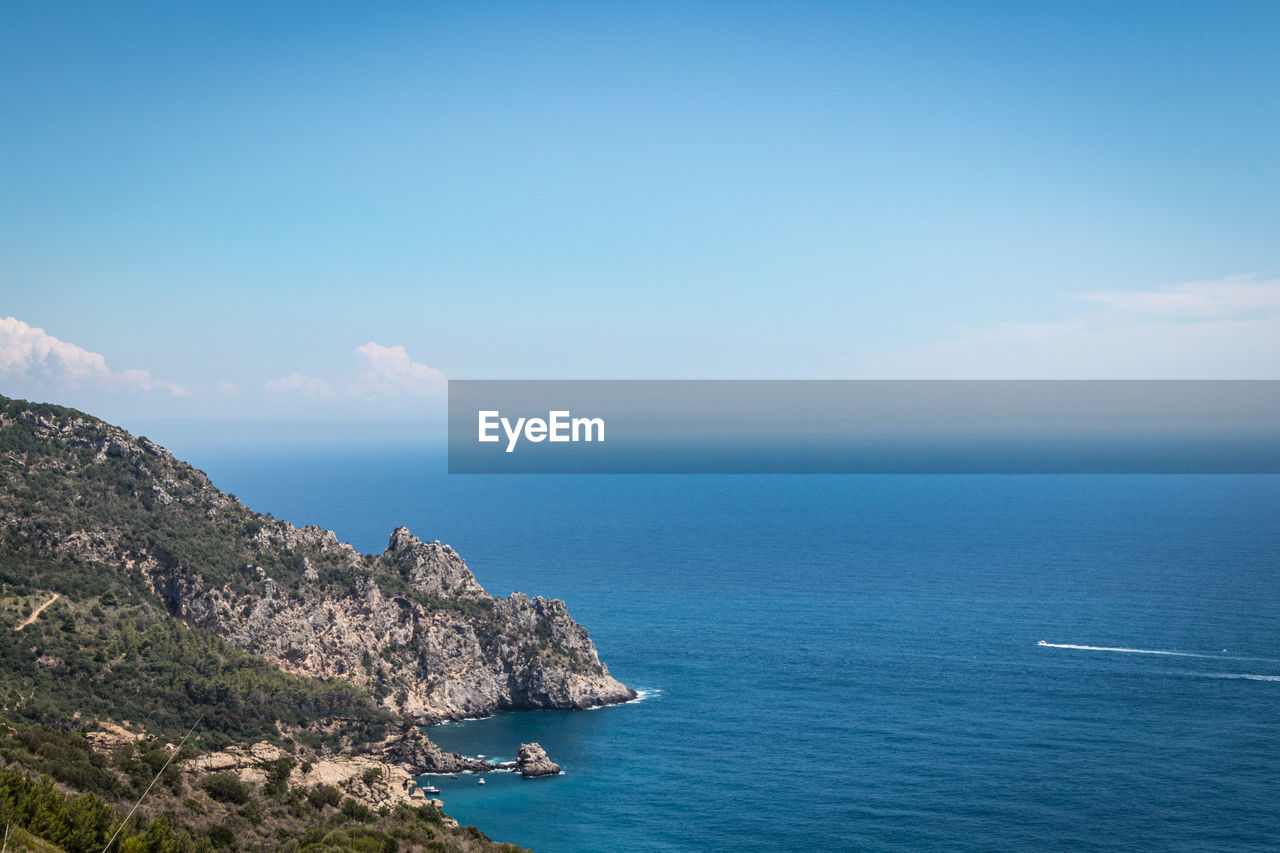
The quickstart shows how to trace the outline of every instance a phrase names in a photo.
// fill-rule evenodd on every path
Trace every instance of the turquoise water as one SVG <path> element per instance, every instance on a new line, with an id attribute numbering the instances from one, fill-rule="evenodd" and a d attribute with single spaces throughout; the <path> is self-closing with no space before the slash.
<path id="1" fill-rule="evenodd" d="M 1276 849 L 1280 834 L 1280 479 L 1261 477 L 446 477 L 440 458 L 414 451 L 229 454 L 196 447 L 185 455 L 251 506 L 297 523 L 321 523 L 365 551 L 381 551 L 394 524 L 457 546 L 487 590 L 560 596 L 591 633 L 616 676 L 647 694 L 643 701 L 597 711 L 520 713 L 433 728 L 430 735 L 448 749 L 510 760 L 521 741 L 538 740 L 566 772 L 550 779 L 431 777 L 451 814 L 493 836 L 545 851 L 645 849 L 1130 850 Z M 1131 651 L 1039 646 L 1040 642 Z"/>

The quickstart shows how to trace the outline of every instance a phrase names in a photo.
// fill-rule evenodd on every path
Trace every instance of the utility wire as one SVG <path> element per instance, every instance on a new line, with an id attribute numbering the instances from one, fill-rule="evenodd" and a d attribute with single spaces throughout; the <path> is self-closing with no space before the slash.
<path id="1" fill-rule="evenodd" d="M 182 739 L 175 750 L 156 775 L 125 818 L 116 829 L 104 847 L 102 853 L 107 852 L 118 835 L 133 815 L 153 786 L 176 756 L 180 753 L 182 747 L 202 720 L 204 715 L 202 712 L 196 722 Z"/>

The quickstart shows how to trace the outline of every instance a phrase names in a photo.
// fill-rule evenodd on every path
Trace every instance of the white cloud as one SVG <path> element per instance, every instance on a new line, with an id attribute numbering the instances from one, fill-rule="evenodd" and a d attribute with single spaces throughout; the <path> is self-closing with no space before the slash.
<path id="1" fill-rule="evenodd" d="M 13 317 L 0 318 L 0 378 L 26 388 L 44 391 L 89 390 L 106 390 L 118 392 L 144 392 L 161 391 L 178 396 L 186 396 L 186 390 L 176 383 L 155 378 L 147 370 L 131 369 L 113 371 L 108 368 L 105 357 L 54 337 Z"/>
<path id="2" fill-rule="evenodd" d="M 354 349 L 344 369 L 320 376 L 297 372 L 264 381 L 265 376 L 247 385 L 218 380 L 189 389 L 140 369 L 111 370 L 104 356 L 62 340 L 13 317 L 0 317 L 0 393 L 12 396 L 44 399 L 77 407 L 119 420 L 145 414 L 169 416 L 179 413 L 225 417 L 248 406 L 256 414 L 301 418 L 334 417 L 336 412 L 372 417 L 431 414 L 441 411 L 447 382 L 439 370 L 412 360 L 403 345 L 384 346 L 372 341 Z M 173 400 L 182 397 L 180 408 Z"/>
<path id="3" fill-rule="evenodd" d="M 414 409 L 420 404 L 434 406 L 442 400 L 447 384 L 444 375 L 437 369 L 413 361 L 403 345 L 387 347 L 373 341 L 353 349 L 354 362 L 349 369 L 341 374 L 324 378 L 297 373 L 271 380 L 263 385 L 264 390 L 280 399 L 327 401 L 331 403 L 342 400 L 376 403 L 375 410 L 390 406 L 393 410 Z"/>
<path id="4" fill-rule="evenodd" d="M 412 361 L 403 345 L 387 347 L 371 342 L 355 348 L 355 354 L 362 360 L 362 369 L 357 381 L 348 389 L 367 398 L 389 398 L 416 397 L 442 394 L 446 387 L 446 379 L 443 373 L 432 367 Z"/>
<path id="5" fill-rule="evenodd" d="M 329 385 L 325 380 L 297 373 L 266 382 L 264 388 L 267 392 L 283 394 L 296 394 L 311 397 L 327 395 L 330 391 Z"/>
<path id="6" fill-rule="evenodd" d="M 1154 291 L 1112 291 L 1083 294 L 1084 300 L 1096 303 L 1113 312 L 1193 321 L 1223 318 L 1250 319 L 1263 315 L 1280 313 L 1280 280 L 1259 281 L 1247 276 L 1236 276 L 1213 282 L 1193 282 Z"/>
<path id="7" fill-rule="evenodd" d="M 962 330 L 949 339 L 876 355 L 861 362 L 858 372 L 879 378 L 926 378 L 1239 379 L 1280 378 L 1280 280 L 1258 280 L 1244 275 L 1211 282 L 1195 282 L 1146 291 L 1112 291 L 1089 293 L 1080 298 L 1094 308 L 1050 323 L 1005 322 L 988 328 Z"/>

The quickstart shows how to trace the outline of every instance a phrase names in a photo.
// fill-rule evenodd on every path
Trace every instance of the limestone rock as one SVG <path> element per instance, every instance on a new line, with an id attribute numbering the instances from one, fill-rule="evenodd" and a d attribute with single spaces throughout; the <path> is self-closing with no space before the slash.
<path id="1" fill-rule="evenodd" d="M 432 741 L 415 726 L 405 726 L 400 732 L 394 733 L 385 741 L 380 750 L 387 760 L 401 765 L 413 774 L 475 772 L 487 772 L 495 768 L 483 760 L 468 758 L 455 753 L 447 753 Z"/>
<path id="2" fill-rule="evenodd" d="M 145 735 L 132 731 L 120 725 L 110 721 L 101 721 L 99 725 L 99 730 L 90 731 L 85 733 L 86 739 L 93 748 L 101 752 L 109 752 L 117 747 L 146 739 Z"/>
<path id="3" fill-rule="evenodd" d="M 555 775 L 561 772 L 560 766 L 549 759 L 545 751 L 537 742 L 520 745 L 517 756 L 516 769 L 526 778 L 532 778 Z"/>
<path id="4" fill-rule="evenodd" d="M 447 546 L 419 541 L 403 527 L 394 530 L 384 554 L 363 558 L 329 532 L 272 521 L 256 535 L 264 547 L 282 547 L 305 558 L 310 570 L 302 596 L 280 594 L 281 580 L 249 569 L 254 582 L 249 595 L 211 587 L 186 567 L 143 566 L 150 581 L 177 614 L 277 663 L 290 672 L 324 678 L 341 677 L 367 688 L 382 687 L 383 703 L 392 711 L 425 724 L 490 715 L 500 709 L 581 709 L 630 700 L 636 694 L 609 674 L 586 630 L 574 620 L 563 602 L 513 593 L 507 600 L 488 596 L 459 555 Z M 351 578 L 345 589 L 314 589 L 315 565 L 325 553 L 342 561 Z M 397 592 L 387 576 L 400 577 L 410 588 Z"/>
<path id="5" fill-rule="evenodd" d="M 343 794 L 373 809 L 384 806 L 393 807 L 400 803 L 423 803 L 412 774 L 405 767 L 383 760 L 375 755 L 338 755 L 318 758 L 309 764 L 307 771 L 293 770 L 288 780 L 289 786 L 307 789 L 320 785 L 334 786 Z M 233 772 L 246 784 L 260 785 L 266 782 L 277 760 L 287 753 L 268 742 L 259 742 L 247 747 L 233 746 L 221 751 L 197 756 L 182 762 L 182 769 L 195 777 L 201 777 L 212 773 Z"/>
<path id="6" fill-rule="evenodd" d="M 438 597 L 487 598 L 487 594 L 457 553 L 448 545 L 441 545 L 438 540 L 433 543 L 424 543 L 412 535 L 407 528 L 400 526 L 392 532 L 383 560 L 395 566 L 414 589 L 424 594 Z"/>

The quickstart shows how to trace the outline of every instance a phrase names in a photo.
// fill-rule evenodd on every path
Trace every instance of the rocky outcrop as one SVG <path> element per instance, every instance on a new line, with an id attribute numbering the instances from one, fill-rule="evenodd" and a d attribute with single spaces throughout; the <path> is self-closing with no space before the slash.
<path id="1" fill-rule="evenodd" d="M 263 783 L 266 779 L 266 772 L 263 768 L 277 761 L 287 754 L 279 747 L 264 741 L 246 746 L 231 746 L 221 751 L 203 754 L 186 760 L 182 765 L 184 770 L 197 774 L 203 774 L 228 771 L 237 773 L 246 782 Z"/>
<path id="2" fill-rule="evenodd" d="M 402 526 L 392 532 L 383 559 L 401 575 L 418 593 L 443 599 L 487 599 L 487 594 L 458 554 L 448 545 L 441 545 L 438 540 L 432 543 L 421 542 Z"/>
<path id="3" fill-rule="evenodd" d="M 516 764 L 516 770 L 526 778 L 532 778 L 556 775 L 561 772 L 561 767 L 550 760 L 545 751 L 538 743 L 520 744 Z"/>
<path id="4" fill-rule="evenodd" d="M 425 795 L 417 787 L 413 775 L 402 766 L 367 755 L 340 755 L 316 759 L 290 771 L 287 782 L 290 787 L 311 788 L 322 785 L 335 787 L 342 796 L 349 797 L 371 808 L 392 807 L 400 803 L 420 804 L 426 801 Z M 212 773 L 232 772 L 249 785 L 264 785 L 275 770 L 276 763 L 288 753 L 264 741 L 245 747 L 229 747 L 223 751 L 205 754 L 182 761 L 182 769 L 196 779 Z"/>
<path id="5" fill-rule="evenodd" d="M 504 709 L 581 709 L 630 700 L 636 694 L 608 674 L 586 630 L 573 620 L 563 602 L 514 594 L 505 599 L 490 598 L 457 553 L 447 545 L 421 542 L 403 527 L 394 530 L 384 554 L 362 558 L 328 531 L 273 522 L 257 534 L 257 541 L 300 553 L 314 574 L 312 563 L 340 561 L 346 583 L 339 589 L 303 577 L 294 594 L 282 594 L 280 581 L 255 568 L 257 589 L 246 595 L 209 587 L 197 574 L 157 566 L 149 569 L 149 578 L 177 615 L 274 661 L 291 672 L 318 677 L 341 677 L 372 690 L 393 711 L 425 723 L 482 716 Z"/>
<path id="6" fill-rule="evenodd" d="M 495 768 L 487 762 L 479 759 L 468 758 L 455 753 L 447 753 L 414 726 L 406 726 L 399 732 L 390 736 L 379 750 L 386 760 L 399 764 L 415 775 L 428 774 L 451 774 L 463 772 L 489 772 Z"/>
<path id="7" fill-rule="evenodd" d="M 324 530 L 292 528 L 277 522 L 269 533 L 259 533 L 259 541 L 283 540 L 291 553 L 316 552 L 316 562 L 340 559 L 346 582 L 338 590 L 303 577 L 292 594 L 283 594 L 283 583 L 256 569 L 257 588 L 246 594 L 210 587 L 198 574 L 159 565 L 147 567 L 148 578 L 176 614 L 298 674 L 347 679 L 370 689 L 393 711 L 426 724 L 528 708 L 587 708 L 634 699 L 635 693 L 610 676 L 585 629 L 572 619 L 564 602 L 514 593 L 508 598 L 491 598 L 452 547 L 419 541 L 404 528 L 396 528 L 383 555 L 361 558 Z"/>
<path id="8" fill-rule="evenodd" d="M 111 721 L 99 721 L 97 730 L 92 730 L 85 733 L 85 738 L 94 749 L 103 753 L 108 753 L 116 748 L 145 739 L 146 735 L 132 731 Z"/>

